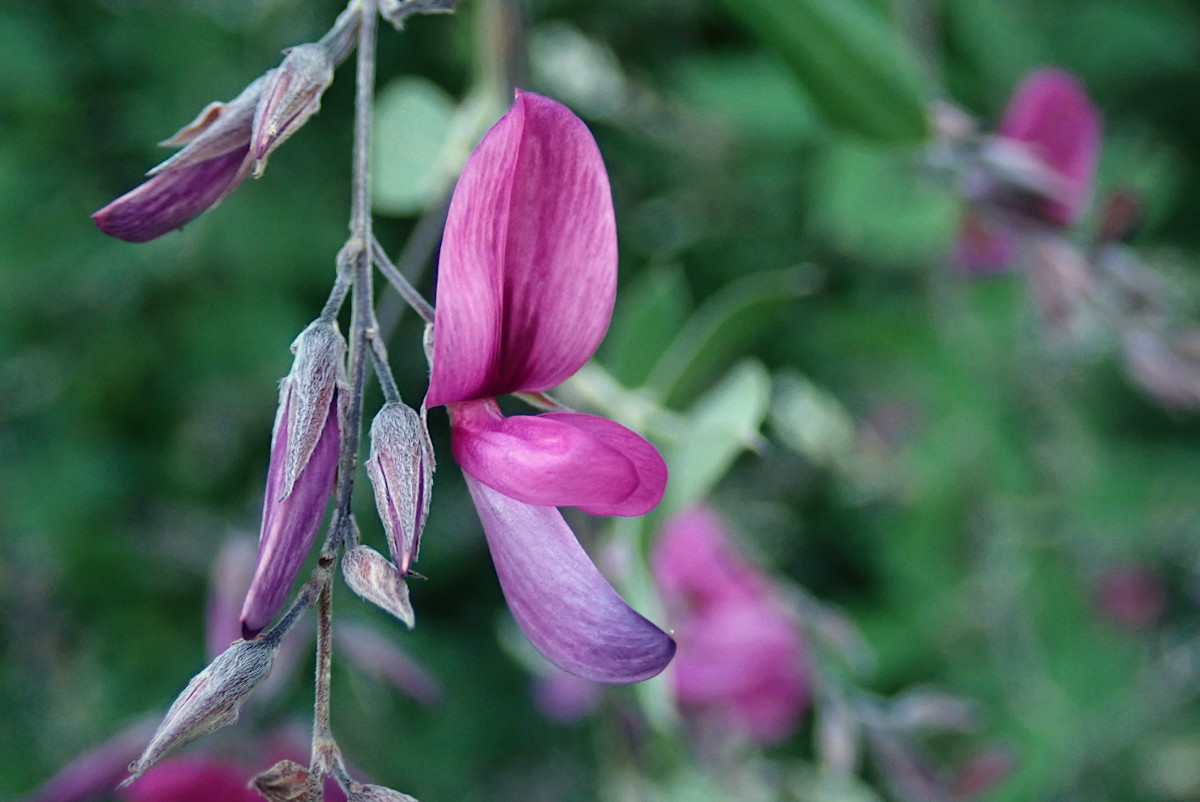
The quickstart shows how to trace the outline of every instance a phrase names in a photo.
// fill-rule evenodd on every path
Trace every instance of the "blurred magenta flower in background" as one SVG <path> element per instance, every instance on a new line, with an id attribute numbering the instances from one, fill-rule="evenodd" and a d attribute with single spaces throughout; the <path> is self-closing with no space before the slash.
<path id="1" fill-rule="evenodd" d="M 995 272 L 1009 267 L 1019 250 L 1021 235 L 1028 229 L 1069 227 L 1077 223 L 1091 196 L 1102 138 L 1102 118 L 1080 83 L 1070 74 L 1057 68 L 1043 68 L 1028 75 L 1015 90 L 994 136 L 984 142 L 964 187 L 970 201 L 957 244 L 956 263 L 968 273 Z"/>
<path id="2" fill-rule="evenodd" d="M 794 614 L 784 605 L 768 576 L 742 558 L 734 548 L 721 520 L 709 508 L 697 507 L 674 516 L 663 526 L 651 556 L 654 578 L 668 610 L 678 642 L 678 654 L 669 675 L 673 691 L 682 712 L 703 730 L 731 731 L 762 745 L 785 739 L 797 727 L 810 701 L 812 680 L 805 643 Z"/>
<path id="3" fill-rule="evenodd" d="M 640 436 L 609 419 L 571 412 L 505 417 L 495 396 L 546 391 L 570 377 L 590 358 L 607 330 L 616 294 L 617 242 L 609 182 L 598 148 L 583 122 L 560 103 L 531 93 L 519 93 L 511 110 L 494 126 L 471 155 L 456 186 L 445 229 L 438 272 L 432 372 L 426 405 L 447 406 L 452 426 L 452 449 L 478 510 L 506 601 L 526 636 L 545 657 L 568 672 L 600 682 L 634 682 L 660 673 L 674 654 L 673 640 L 627 605 L 595 567 L 555 507 L 572 505 L 597 515 L 642 515 L 657 505 L 666 486 L 667 466 L 655 448 Z"/>

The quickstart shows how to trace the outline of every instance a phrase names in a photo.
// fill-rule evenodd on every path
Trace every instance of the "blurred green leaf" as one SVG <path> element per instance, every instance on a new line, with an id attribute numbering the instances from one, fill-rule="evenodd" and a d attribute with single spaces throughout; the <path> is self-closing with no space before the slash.
<path id="1" fill-rule="evenodd" d="M 741 135 L 749 139 L 797 142 L 811 137 L 819 128 L 819 117 L 811 101 L 797 86 L 793 76 L 783 63 L 764 54 L 715 54 L 702 53 L 684 60 L 673 73 L 674 82 L 685 101 L 691 106 L 718 116 Z"/>
<path id="2" fill-rule="evenodd" d="M 406 215 L 418 212 L 444 191 L 452 179 L 444 154 L 455 112 L 455 103 L 444 90 L 426 79 L 406 75 L 392 82 L 379 95 L 375 118 L 372 191 L 376 210 L 383 214 Z"/>
<path id="3" fill-rule="evenodd" d="M 786 304 L 813 291 L 817 273 L 809 268 L 790 268 L 743 277 L 729 284 L 708 300 L 693 314 L 656 364 L 646 383 L 648 388 L 667 404 L 677 404 L 694 394 L 739 352 L 766 332 L 778 311 Z"/>
<path id="4" fill-rule="evenodd" d="M 748 359 L 737 364 L 719 384 L 699 399 L 689 411 L 685 438 L 668 447 L 666 458 L 671 471 L 664 505 L 670 510 L 682 509 L 708 496 L 742 450 L 758 448 L 761 444 L 760 426 L 769 408 L 771 389 L 770 375 L 758 360 Z"/>
<path id="5" fill-rule="evenodd" d="M 911 54 L 884 18 L 854 0 L 721 0 L 728 11 L 778 51 L 786 59 L 827 119 L 840 128 L 874 139 L 889 142 L 917 142 L 927 136 L 924 89 Z"/>
<path id="6" fill-rule="evenodd" d="M 641 276 L 622 293 L 601 353 L 603 362 L 613 377 L 626 387 L 637 387 L 643 384 L 670 341 L 684 324 L 691 306 L 690 291 L 681 268 L 677 264 L 657 266 Z"/>
<path id="7" fill-rule="evenodd" d="M 826 149 L 820 162 L 808 198 L 815 227 L 819 233 L 832 239 L 836 247 L 878 265 L 912 264 L 925 268 L 932 262 L 942 264 L 957 226 L 961 203 L 952 195 L 942 190 L 920 175 L 911 162 L 897 158 L 895 153 L 859 142 L 842 141 Z"/>

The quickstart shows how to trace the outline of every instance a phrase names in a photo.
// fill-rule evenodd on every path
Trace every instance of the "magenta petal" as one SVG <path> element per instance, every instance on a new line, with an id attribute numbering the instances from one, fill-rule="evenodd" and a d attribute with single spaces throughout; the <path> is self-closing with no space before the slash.
<path id="1" fill-rule="evenodd" d="M 281 501 L 288 440 L 288 417 L 290 402 L 285 392 L 285 400 L 280 411 L 272 444 L 272 451 L 267 483 L 257 565 L 252 583 L 243 604 L 241 617 L 243 637 L 249 640 L 271 621 L 286 600 L 303 564 L 312 548 L 333 489 L 340 446 L 336 392 L 322 433 L 309 461 L 296 479 L 291 494 Z"/>
<path id="2" fill-rule="evenodd" d="M 996 133 L 1003 137 L 1030 144 L 1044 162 L 1068 180 L 1063 190 L 1063 203 L 1048 203 L 1046 211 L 1051 220 L 1062 225 L 1069 225 L 1077 219 L 1090 193 L 1095 174 L 1101 141 L 1102 118 L 1083 88 L 1073 76 L 1062 70 L 1047 68 L 1036 71 L 1025 78 L 1014 93 Z"/>
<path id="3" fill-rule="evenodd" d="M 633 492 L 624 499 L 614 502 L 578 503 L 574 505 L 591 514 L 603 516 L 633 516 L 642 515 L 654 509 L 662 499 L 668 479 L 668 470 L 665 461 L 656 448 L 641 436 L 621 425 L 606 418 L 578 413 L 547 413 L 539 416 L 542 420 L 551 420 L 578 428 L 615 450 L 631 463 L 637 473 L 637 484 Z"/>
<path id="4" fill-rule="evenodd" d="M 465 472 L 505 495 L 525 503 L 543 506 L 617 507 L 640 489 L 636 464 L 617 448 L 584 429 L 548 415 L 504 417 L 493 400 L 452 404 L 450 408 L 453 427 L 452 451 L 456 459 Z"/>
<path id="5" fill-rule="evenodd" d="M 669 636 L 627 605 L 598 571 L 556 509 L 522 504 L 465 475 L 466 483 L 476 504 L 504 595 L 516 621 L 539 652 L 558 667 L 583 678 L 606 683 L 633 683 L 656 675 L 664 669 L 675 653 L 675 643 Z"/>
<path id="6" fill-rule="evenodd" d="M 93 214 L 92 218 L 105 234 L 131 242 L 146 242 L 178 228 L 218 203 L 247 176 L 250 165 L 248 149 L 241 149 L 190 166 L 163 171 Z"/>
<path id="7" fill-rule="evenodd" d="M 427 400 L 428 407 L 522 391 L 534 392 L 553 388 L 575 372 L 593 353 L 607 330 L 615 297 L 617 254 L 615 223 L 608 179 L 598 148 L 586 126 L 562 104 L 534 94 L 521 92 L 510 111 L 488 133 L 470 157 L 456 187 L 443 238 L 438 272 L 433 368 Z"/>

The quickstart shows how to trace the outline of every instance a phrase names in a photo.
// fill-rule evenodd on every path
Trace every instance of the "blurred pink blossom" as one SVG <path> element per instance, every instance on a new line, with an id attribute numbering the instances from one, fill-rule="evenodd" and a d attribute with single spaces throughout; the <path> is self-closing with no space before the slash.
<path id="1" fill-rule="evenodd" d="M 784 605 L 767 575 L 737 554 L 719 518 L 711 511 L 700 506 L 677 515 L 664 525 L 652 554 L 652 572 L 674 626 L 679 650 L 669 675 L 675 697 L 684 715 L 723 729 L 727 727 L 758 744 L 771 744 L 785 739 L 796 727 L 810 702 L 811 680 L 806 647 L 793 613 Z"/>
<path id="2" fill-rule="evenodd" d="M 1023 232 L 1031 228 L 1067 228 L 1077 223 L 1092 193 L 1102 134 L 1102 118 L 1080 83 L 1067 71 L 1045 67 L 1028 75 L 1015 90 L 994 136 L 983 141 L 965 184 L 971 202 L 964 218 L 955 253 L 956 263 L 967 273 L 988 273 L 1007 269 L 1020 250 Z"/>
<path id="3" fill-rule="evenodd" d="M 1162 617 L 1166 604 L 1166 593 L 1162 579 L 1158 573 L 1143 565 L 1135 563 L 1126 563 L 1109 568 L 1099 579 L 1096 590 L 1097 599 L 1100 610 L 1108 620 L 1120 627 L 1131 630 L 1143 630 L 1153 625 Z"/>

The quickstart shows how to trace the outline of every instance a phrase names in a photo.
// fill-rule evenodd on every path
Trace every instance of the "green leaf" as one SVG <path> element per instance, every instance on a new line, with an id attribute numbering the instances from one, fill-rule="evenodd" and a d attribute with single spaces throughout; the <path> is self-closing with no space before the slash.
<path id="1" fill-rule="evenodd" d="M 915 142 L 925 139 L 927 132 L 925 93 L 914 59 L 885 18 L 854 0 L 722 0 L 726 9 L 785 58 L 828 121 L 840 128 L 885 142 Z"/>
<path id="2" fill-rule="evenodd" d="M 622 293 L 601 353 L 601 360 L 608 368 L 612 376 L 626 387 L 638 387 L 643 384 L 670 341 L 683 326 L 690 309 L 690 290 L 682 271 L 677 264 L 658 266 L 647 271 Z"/>
<path id="3" fill-rule="evenodd" d="M 764 366 L 756 360 L 747 359 L 735 366 L 719 384 L 698 400 L 689 412 L 684 436 L 665 450 L 670 476 L 664 504 L 668 510 L 680 510 L 708 496 L 742 451 L 759 448 L 761 439 L 759 428 L 769 408 L 771 393 L 771 378 Z"/>
<path id="4" fill-rule="evenodd" d="M 646 383 L 647 388 L 661 401 L 668 404 L 679 403 L 696 392 L 747 346 L 768 330 L 781 306 L 811 292 L 816 279 L 814 271 L 807 268 L 789 268 L 783 270 L 754 274 L 730 283 L 709 299 L 694 313 L 655 366 Z"/>
<path id="5" fill-rule="evenodd" d="M 448 139 L 455 110 L 454 100 L 438 86 L 424 79 L 409 76 L 392 81 L 379 96 L 375 117 L 372 190 L 375 209 L 382 214 L 406 215 L 418 212 L 445 190 L 451 180 L 442 157 L 444 146 Z"/>
<path id="6" fill-rule="evenodd" d="M 753 141 L 795 143 L 811 139 L 823 126 L 810 98 L 800 89 L 787 65 L 765 53 L 750 53 L 695 54 L 681 61 L 672 72 L 672 83 L 686 103 L 721 120 L 741 137 Z"/>

